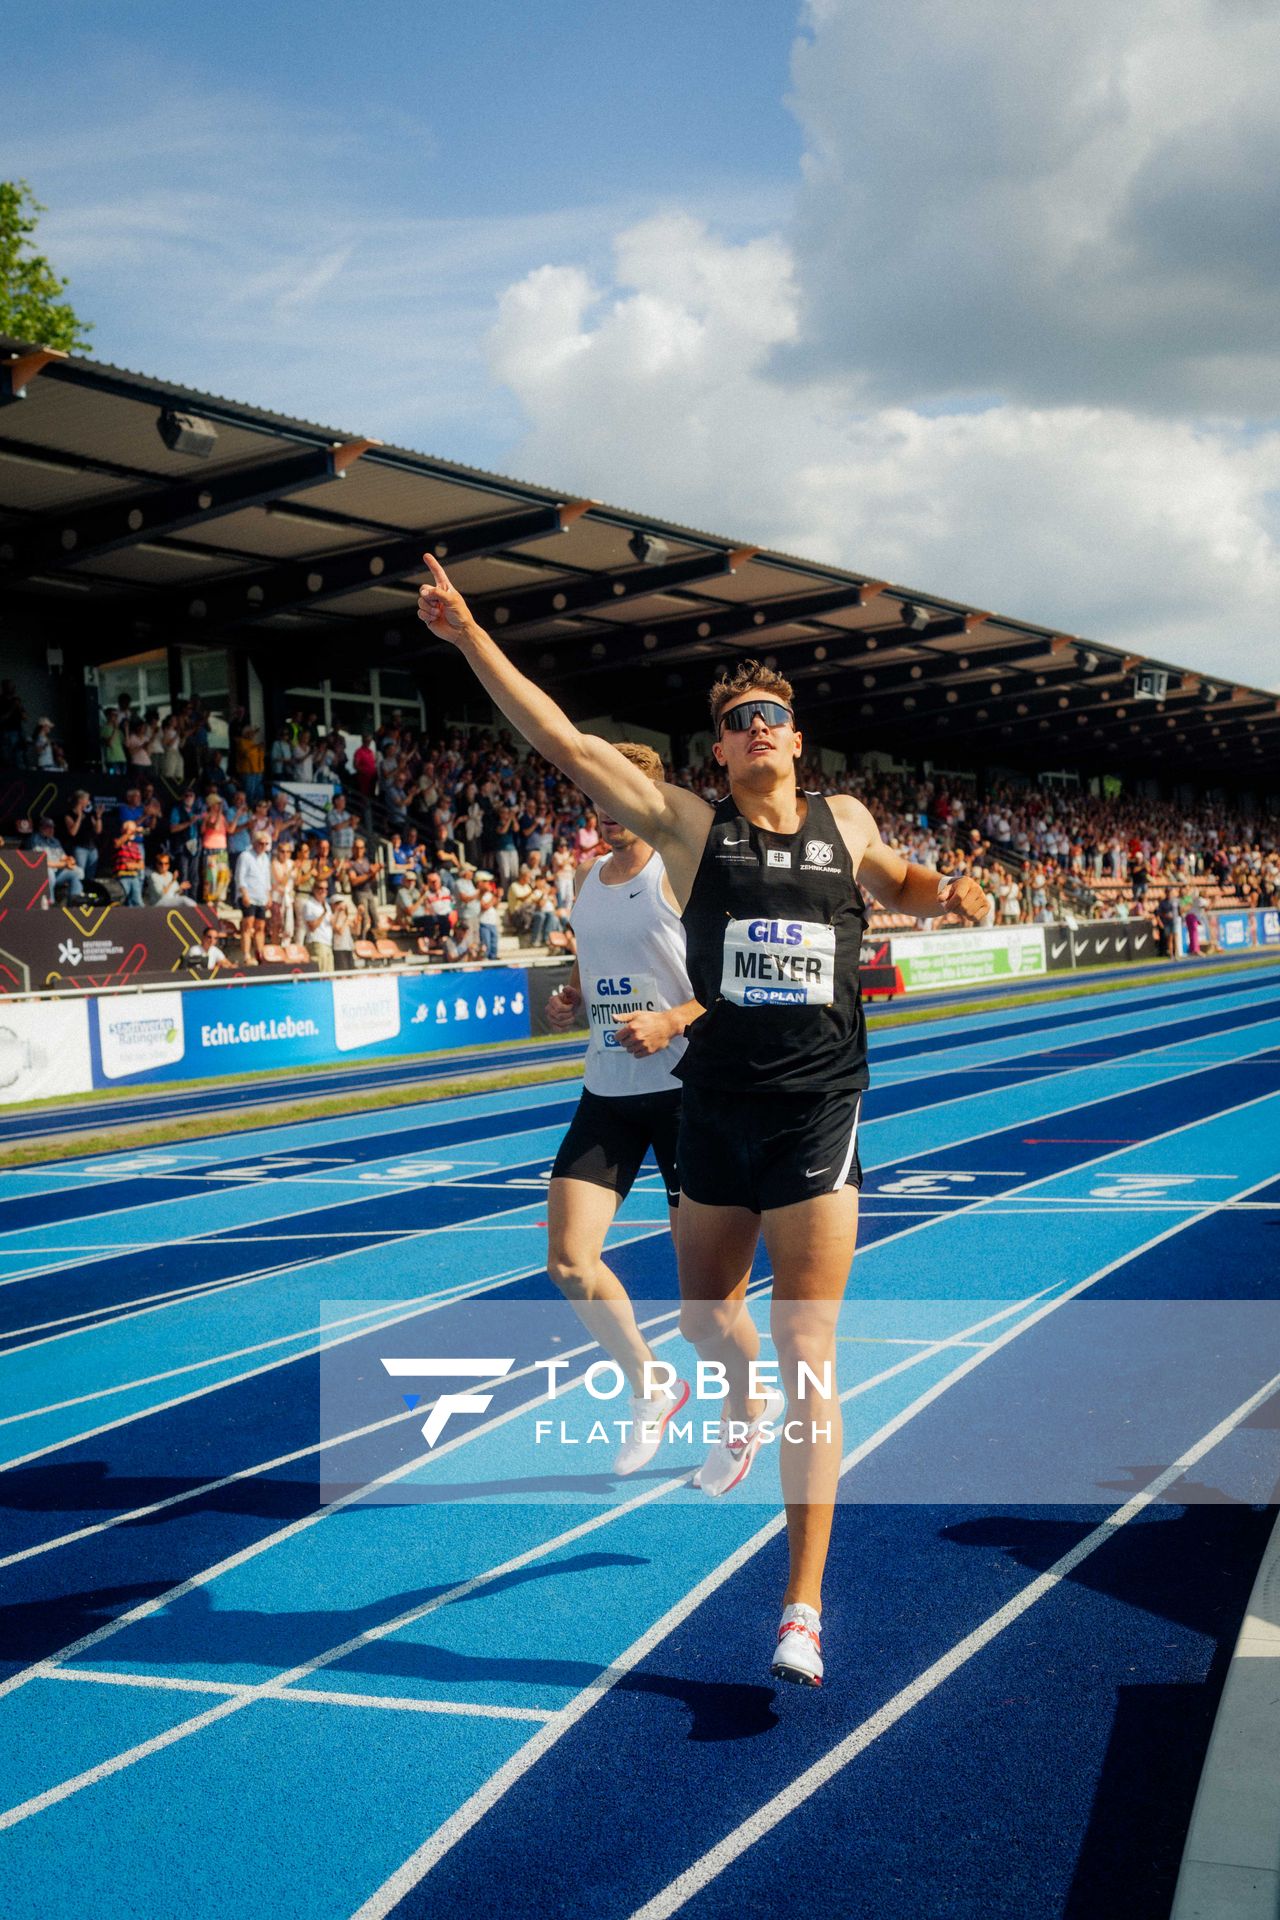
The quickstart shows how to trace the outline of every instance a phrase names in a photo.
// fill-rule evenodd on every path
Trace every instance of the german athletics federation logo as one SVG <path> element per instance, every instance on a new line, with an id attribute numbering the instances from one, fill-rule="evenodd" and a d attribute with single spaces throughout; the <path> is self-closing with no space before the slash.
<path id="1" fill-rule="evenodd" d="M 469 1357 L 441 1358 L 418 1357 L 414 1358 L 383 1358 L 381 1363 L 392 1378 L 497 1380 L 505 1377 L 514 1365 L 514 1358 Z M 433 1448 L 452 1412 L 484 1413 L 491 1403 L 492 1393 L 463 1392 L 440 1394 L 422 1427 L 422 1434 L 429 1447 Z M 406 1393 L 403 1397 L 411 1412 L 418 1403 L 419 1396 Z"/>

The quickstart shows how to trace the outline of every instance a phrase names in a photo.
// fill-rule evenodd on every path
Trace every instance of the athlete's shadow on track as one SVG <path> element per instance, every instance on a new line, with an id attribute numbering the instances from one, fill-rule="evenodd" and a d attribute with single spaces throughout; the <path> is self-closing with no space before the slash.
<path id="1" fill-rule="evenodd" d="M 455 1582 L 408 1591 L 354 1608 L 301 1612 L 219 1608 L 209 1588 L 194 1588 L 169 1612 L 152 1615 L 134 1632 L 124 1628 L 119 1642 L 104 1641 L 101 1658 L 151 1664 L 159 1670 L 227 1666 L 241 1679 L 247 1670 L 286 1671 L 446 1594 Z M 541 1705 L 550 1689 L 575 1694 L 600 1678 L 598 1662 L 561 1657 L 493 1656 L 446 1647 L 431 1641 L 432 1615 L 400 1636 L 372 1640 L 317 1673 L 309 1684 L 324 1684 L 324 1675 L 334 1675 L 334 1685 L 357 1691 L 356 1676 L 376 1690 L 390 1682 L 410 1682 L 426 1698 L 458 1686 L 495 1685 L 510 1704 L 519 1704 L 523 1689 Z M 165 1589 L 163 1582 L 96 1590 L 0 1607 L 0 1642 L 7 1671 L 45 1659 Z M 635 1669 L 617 1682 L 618 1691 L 678 1699 L 690 1711 L 689 1739 L 715 1742 L 754 1736 L 776 1725 L 771 1690 L 763 1686 L 725 1685 Z M 447 1606 L 467 1608 L 467 1635 L 484 1637 L 483 1603 L 537 1582 L 617 1568 L 646 1569 L 645 1557 L 621 1553 L 587 1552 L 501 1575 Z"/>

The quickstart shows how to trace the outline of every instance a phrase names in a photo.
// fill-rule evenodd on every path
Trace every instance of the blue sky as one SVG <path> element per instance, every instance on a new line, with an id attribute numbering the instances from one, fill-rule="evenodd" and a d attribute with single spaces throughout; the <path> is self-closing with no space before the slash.
<path id="1" fill-rule="evenodd" d="M 0 176 L 26 175 L 49 208 L 41 238 L 95 329 L 98 357 L 316 420 L 851 566 L 1251 681 L 1273 682 L 1280 596 L 1277 275 L 1280 155 L 1270 76 L 1280 69 L 1280 18 L 1261 0 L 1064 1 L 940 0 L 602 0 L 572 11 L 507 3 L 225 4 L 54 3 L 27 19 L 0 79 Z"/>

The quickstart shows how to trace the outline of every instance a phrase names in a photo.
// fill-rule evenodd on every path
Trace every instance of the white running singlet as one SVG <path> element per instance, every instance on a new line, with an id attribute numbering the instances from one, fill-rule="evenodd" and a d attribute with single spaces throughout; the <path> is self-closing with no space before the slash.
<path id="1" fill-rule="evenodd" d="M 684 929 L 679 915 L 666 899 L 662 887 L 665 867 L 655 851 L 639 874 L 626 883 L 606 884 L 612 856 L 599 859 L 587 873 L 572 913 L 583 999 L 591 1037 L 584 1069 L 584 1087 L 602 1097 L 619 1097 L 680 1089 L 671 1071 L 688 1044 L 681 1035 L 660 1052 L 637 1060 L 617 1042 L 614 1014 L 678 1006 L 693 997 L 686 966 Z"/>

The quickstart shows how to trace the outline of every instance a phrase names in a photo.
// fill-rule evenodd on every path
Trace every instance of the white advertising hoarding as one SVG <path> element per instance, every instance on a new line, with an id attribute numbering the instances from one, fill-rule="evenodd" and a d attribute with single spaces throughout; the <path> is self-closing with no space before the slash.
<path id="1" fill-rule="evenodd" d="M 79 1095 L 93 1086 L 90 1050 L 88 1005 L 82 1000 L 67 1002 L 6 1001 L 0 1005 L 0 1105 Z"/>

